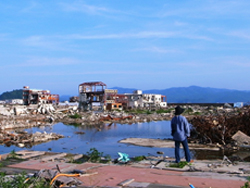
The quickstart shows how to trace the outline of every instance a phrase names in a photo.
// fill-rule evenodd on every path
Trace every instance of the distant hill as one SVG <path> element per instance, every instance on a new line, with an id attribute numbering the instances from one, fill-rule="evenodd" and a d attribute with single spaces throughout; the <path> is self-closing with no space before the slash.
<path id="1" fill-rule="evenodd" d="M 139 89 L 129 88 L 115 87 L 109 89 L 117 89 L 119 94 L 130 93 L 134 93 L 132 92 Z"/>
<path id="2" fill-rule="evenodd" d="M 23 90 L 21 89 L 18 90 L 8 91 L 1 94 L 0 96 L 0 100 L 16 99 L 22 99 L 23 94 Z"/>
<path id="3" fill-rule="evenodd" d="M 249 102 L 250 100 L 250 91 L 228 90 L 230 89 L 220 89 L 205 87 L 193 86 L 189 86 L 191 87 L 176 87 L 167 89 L 159 90 L 155 89 L 149 90 L 143 90 L 143 93 L 161 94 L 166 96 L 167 98 L 167 102 L 171 103 L 223 103 L 244 102 Z M 132 92 L 137 89 L 132 89 L 120 88 L 116 87 L 113 89 L 118 89 L 118 93 L 123 93 L 123 91 L 126 91 L 126 93 L 132 93 Z"/>

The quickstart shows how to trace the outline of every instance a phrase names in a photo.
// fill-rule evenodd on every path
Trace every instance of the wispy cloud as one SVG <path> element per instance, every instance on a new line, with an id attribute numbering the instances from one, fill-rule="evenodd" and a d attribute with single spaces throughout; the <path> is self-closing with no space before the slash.
<path id="1" fill-rule="evenodd" d="M 47 36 L 43 36 L 35 35 L 33 36 L 31 36 L 24 39 L 22 41 L 25 45 L 37 47 L 47 47 L 45 48 L 52 46 L 56 45 L 55 44 L 55 43 L 48 39 L 51 37 Z"/>
<path id="2" fill-rule="evenodd" d="M 178 50 L 169 49 L 153 46 L 152 47 L 142 48 L 135 49 L 132 51 L 144 51 L 156 53 L 168 54 L 173 53 L 182 53 Z"/>
<path id="3" fill-rule="evenodd" d="M 234 31 L 228 32 L 227 35 L 237 37 L 238 38 L 250 40 L 250 30 L 248 29 L 249 30 Z"/>
<path id="4" fill-rule="evenodd" d="M 210 67 L 212 65 L 209 63 L 203 62 L 189 61 L 185 61 L 183 62 L 177 62 L 176 64 L 181 67 L 185 67 L 188 68 L 186 67 L 192 68 L 196 68 L 196 69 L 193 70 L 197 70 L 197 68 L 200 68 Z"/>
<path id="5" fill-rule="evenodd" d="M 56 51 L 70 51 L 70 45 L 67 43 L 70 42 L 66 40 L 62 40 L 61 41 L 62 37 L 55 36 L 37 35 L 33 35 L 20 40 L 20 41 L 23 46 L 27 46 L 34 47 L 41 50 L 42 49 L 46 49 Z"/>
<path id="6" fill-rule="evenodd" d="M 190 25 L 188 23 L 179 21 L 175 21 L 174 24 L 176 26 L 185 26 Z"/>
<path id="7" fill-rule="evenodd" d="M 22 11 L 21 12 L 25 13 L 26 12 L 32 12 L 36 10 L 37 8 L 41 7 L 41 3 L 40 5 L 39 3 L 34 1 L 30 1 L 28 5 L 20 10 Z"/>
<path id="8" fill-rule="evenodd" d="M 114 11 L 105 7 L 100 6 L 96 6 L 85 4 L 84 2 L 80 1 L 74 1 L 76 2 L 64 3 L 59 3 L 59 4 L 65 12 L 66 11 L 70 11 L 82 12 L 93 15 L 103 15 L 105 13 L 109 13 Z"/>
<path id="9" fill-rule="evenodd" d="M 233 66 L 235 69 L 240 68 L 238 69 L 246 68 L 250 68 L 250 60 L 245 58 L 239 57 L 228 57 L 224 59 L 225 64 L 229 65 L 227 66 Z"/>
<path id="10" fill-rule="evenodd" d="M 197 35 L 179 32 L 153 31 L 140 31 L 142 32 L 132 33 L 122 33 L 104 34 L 98 35 L 100 34 L 92 35 L 82 34 L 60 35 L 44 36 L 38 36 L 40 35 L 31 36 L 21 40 L 22 44 L 26 46 L 29 46 L 39 48 L 43 48 L 51 50 L 55 50 L 68 51 L 72 50 L 69 46 L 74 43 L 74 40 L 94 40 L 127 39 L 158 39 L 177 38 L 181 38 L 195 40 L 213 41 L 214 40 L 210 37 L 199 35 L 197 33 Z M 167 50 L 156 47 L 152 47 L 151 49 L 147 48 L 146 48 L 142 50 L 163 53 L 175 52 L 171 50 Z M 72 46 L 72 47 L 75 51 L 76 52 L 80 50 L 75 47 L 77 46 Z M 0 39 L 1 41 L 1 37 L 0 35 Z M 80 45 L 82 44 L 77 44 Z"/>
<path id="11" fill-rule="evenodd" d="M 175 37 L 186 38 L 190 39 L 203 40 L 212 41 L 213 39 L 209 37 L 205 36 L 193 35 L 188 34 L 184 34 L 181 32 L 173 32 L 155 31 L 141 31 L 143 32 L 131 33 L 124 33 L 112 34 L 96 35 L 92 35 L 76 34 L 65 36 L 63 37 L 67 37 L 69 39 L 88 40 L 93 39 L 134 39 L 153 38 L 177 38 Z"/>
<path id="12" fill-rule="evenodd" d="M 79 60 L 71 58 L 58 58 L 40 57 L 31 57 L 33 58 L 29 58 L 26 62 L 22 63 L 21 63 L 15 66 L 24 67 L 33 67 L 50 66 L 69 65 L 73 65 L 81 63 L 80 62 Z"/>
<path id="13" fill-rule="evenodd" d="M 0 41 L 8 40 L 7 36 L 8 38 L 8 34 L 2 33 L 0 33 Z"/>
<path id="14" fill-rule="evenodd" d="M 83 35 L 79 34 L 69 35 L 68 37 L 72 39 L 113 39 L 130 38 L 167 38 L 171 37 L 176 36 L 176 33 L 172 32 L 167 32 L 149 31 L 143 31 L 145 32 L 131 33 L 122 33 L 114 34 L 96 35 Z"/>
<path id="15" fill-rule="evenodd" d="M 196 18 L 200 19 L 205 18 L 209 19 L 224 15 L 225 16 L 231 17 L 235 17 L 237 15 L 249 15 L 250 13 L 249 12 L 250 2 L 246 0 L 240 1 L 229 0 L 227 1 L 220 1 L 214 0 L 204 1 L 194 0 L 184 3 L 182 3 L 181 6 L 175 7 L 176 4 L 171 4 L 169 3 L 164 5 L 162 11 L 161 11 L 156 15 L 159 17 L 167 17 L 174 16 L 181 17 L 185 16 L 185 18 Z"/>
<path id="16" fill-rule="evenodd" d="M 107 70 L 99 71 L 86 71 L 88 70 L 82 71 L 51 71 L 47 70 L 49 71 L 42 71 L 38 72 L 34 71 L 30 72 L 24 72 L 24 71 L 17 74 L 16 76 L 53 76 L 63 76 L 88 75 L 93 75 L 91 76 L 98 75 L 96 76 L 105 75 L 110 75 L 108 76 L 117 75 L 145 75 L 145 74 L 149 75 L 152 74 L 152 75 L 156 74 L 150 71 L 135 71 L 131 70 L 127 71 L 111 71 Z M 166 73 L 162 71 L 162 74 L 164 74 Z"/>

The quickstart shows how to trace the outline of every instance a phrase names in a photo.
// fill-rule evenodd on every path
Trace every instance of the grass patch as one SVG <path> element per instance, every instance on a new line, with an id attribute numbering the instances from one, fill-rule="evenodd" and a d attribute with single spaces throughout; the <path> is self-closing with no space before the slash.
<path id="1" fill-rule="evenodd" d="M 172 113 L 173 110 L 174 112 L 174 108 L 170 108 L 168 109 L 164 109 L 150 110 L 135 109 L 128 110 L 126 111 L 127 113 L 142 114 L 151 114 L 155 113 L 159 114 L 164 113 Z"/>
<path id="2" fill-rule="evenodd" d="M 143 160 L 147 158 L 144 156 L 137 156 L 133 158 L 133 161 L 138 162 Z"/>
<path id="3" fill-rule="evenodd" d="M 169 109 L 160 109 L 156 110 L 157 115 L 158 114 L 165 113 L 170 113 L 175 109 L 171 108 Z"/>
<path id="4" fill-rule="evenodd" d="M 189 163 L 185 161 L 182 161 L 178 163 L 173 163 L 169 164 L 168 168 L 169 167 L 174 168 L 182 168 L 189 164 Z"/>
<path id="5" fill-rule="evenodd" d="M 137 109 L 134 109 L 126 111 L 127 112 L 137 114 L 145 114 L 146 112 L 146 110 Z"/>

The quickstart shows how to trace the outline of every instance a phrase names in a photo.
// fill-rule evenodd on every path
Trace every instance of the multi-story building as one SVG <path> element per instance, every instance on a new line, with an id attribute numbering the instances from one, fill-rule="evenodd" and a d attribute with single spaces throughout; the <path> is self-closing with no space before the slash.
<path id="1" fill-rule="evenodd" d="M 23 89 L 23 103 L 24 105 L 35 104 L 39 104 L 44 103 L 42 104 L 55 103 L 59 104 L 59 95 L 57 94 L 51 94 L 49 90 L 45 90 L 31 89 L 27 86 L 24 86 Z"/>

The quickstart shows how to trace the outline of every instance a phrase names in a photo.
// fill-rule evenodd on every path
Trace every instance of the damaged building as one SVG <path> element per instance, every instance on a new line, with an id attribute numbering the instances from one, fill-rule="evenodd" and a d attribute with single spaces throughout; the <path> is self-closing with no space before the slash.
<path id="1" fill-rule="evenodd" d="M 78 89 L 79 93 L 79 110 L 81 111 L 92 110 L 92 109 L 97 107 L 99 109 L 97 110 L 102 110 L 104 106 L 105 98 L 104 100 L 105 90 L 107 86 L 105 83 L 101 82 L 85 82 L 81 84 L 80 84 Z"/>
<path id="2" fill-rule="evenodd" d="M 49 104 L 54 103 L 58 104 L 59 102 L 59 95 L 57 94 L 51 94 L 49 90 L 47 90 L 31 89 L 27 86 L 24 86 L 23 89 L 23 103 L 24 105 L 35 104 Z"/>
<path id="3" fill-rule="evenodd" d="M 162 108 L 167 107 L 166 96 L 159 94 L 143 94 L 141 90 L 137 90 L 130 94 L 128 93 L 122 94 L 118 94 L 118 91 L 115 89 L 107 89 L 107 85 L 102 82 L 86 82 L 79 85 L 79 108 L 81 111 L 92 110 L 120 110 L 130 108 L 141 108 L 139 107 L 146 108 L 157 107 Z"/>

